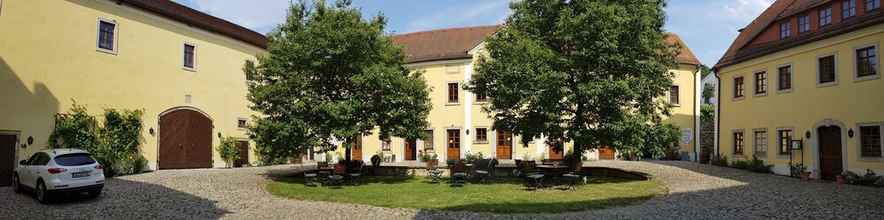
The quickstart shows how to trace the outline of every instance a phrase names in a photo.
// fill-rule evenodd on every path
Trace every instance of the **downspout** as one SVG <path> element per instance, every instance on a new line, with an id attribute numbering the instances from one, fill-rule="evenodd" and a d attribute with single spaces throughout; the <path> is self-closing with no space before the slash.
<path id="1" fill-rule="evenodd" d="M 714 155 L 716 156 L 720 155 L 720 122 L 721 106 L 723 103 L 721 96 L 721 92 L 722 84 L 720 75 L 718 72 L 718 68 L 713 69 L 717 81 L 716 88 L 717 92 L 716 93 L 716 100 L 715 104 L 716 108 L 716 111 L 714 115 L 715 126 L 715 138 Z"/>
<path id="2" fill-rule="evenodd" d="M 693 158 L 694 162 L 699 162 L 699 156 L 701 144 L 701 138 L 702 132 L 697 129 L 700 128 L 700 122 L 699 118 L 701 114 L 700 110 L 701 100 L 698 96 L 699 92 L 698 91 L 702 89 L 700 85 L 701 81 L 697 79 L 702 75 L 702 74 L 700 65 L 697 65 L 697 70 L 694 75 L 694 93 L 693 97 L 694 105 L 694 127 L 693 131 L 695 135 L 694 136 L 694 145 L 693 149 L 694 153 Z"/>
<path id="3" fill-rule="evenodd" d="M 473 135 L 475 135 L 475 131 L 471 132 L 472 128 L 472 114 L 473 96 L 472 92 L 463 89 L 464 93 L 463 109 L 464 111 L 464 130 L 462 131 L 464 135 L 462 140 L 461 147 L 461 155 L 465 156 L 467 152 L 471 153 L 471 154 L 476 152 L 472 152 Z M 464 81 L 463 85 L 470 83 L 473 73 L 473 60 L 470 60 L 465 67 L 464 76 Z"/>

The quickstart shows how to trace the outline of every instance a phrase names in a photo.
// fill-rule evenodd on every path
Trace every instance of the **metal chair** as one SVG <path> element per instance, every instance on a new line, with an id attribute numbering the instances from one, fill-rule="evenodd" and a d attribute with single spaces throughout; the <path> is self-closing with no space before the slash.
<path id="1" fill-rule="evenodd" d="M 479 179 L 479 181 L 484 183 L 485 182 L 494 175 L 493 173 L 497 163 L 497 160 L 489 159 L 483 159 L 478 161 L 474 164 L 475 166 L 475 170 L 474 172 L 475 178 Z"/>
<path id="2" fill-rule="evenodd" d="M 543 173 L 536 169 L 536 163 L 533 161 L 524 161 L 521 166 L 521 170 L 520 172 L 526 180 L 526 185 L 529 187 L 533 187 L 534 189 L 538 189 L 543 187 L 543 181 L 545 177 Z"/>
<path id="3" fill-rule="evenodd" d="M 360 178 L 362 175 L 362 171 L 364 166 L 364 162 L 360 160 L 354 160 L 356 161 L 352 161 L 348 164 L 352 165 L 347 167 L 348 173 L 347 172 L 348 177 L 352 183 L 357 184 L 359 183 Z"/>
<path id="4" fill-rule="evenodd" d="M 316 178 L 318 177 L 317 173 L 311 172 L 309 173 L 304 173 L 305 181 L 305 186 L 317 186 Z"/>
<path id="5" fill-rule="evenodd" d="M 346 168 L 345 164 L 339 163 L 337 164 L 336 164 L 334 169 L 334 173 L 328 177 L 327 185 L 332 186 L 339 186 L 343 183 L 345 174 L 346 175 L 347 175 Z"/>
<path id="6" fill-rule="evenodd" d="M 451 170 L 451 182 L 452 186 L 463 186 L 468 176 L 467 174 L 466 167 L 465 163 L 462 161 L 457 161 Z"/>

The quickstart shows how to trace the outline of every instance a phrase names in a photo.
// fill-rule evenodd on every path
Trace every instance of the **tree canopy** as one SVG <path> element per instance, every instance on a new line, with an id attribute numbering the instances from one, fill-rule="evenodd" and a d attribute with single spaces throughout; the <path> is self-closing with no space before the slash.
<path id="1" fill-rule="evenodd" d="M 513 14 L 507 19 L 501 30 L 485 42 L 486 54 L 478 60 L 477 74 L 466 88 L 477 94 L 484 94 L 491 98 L 485 109 L 495 118 L 494 129 L 506 129 L 523 136 L 523 144 L 542 135 L 548 138 L 548 142 L 574 141 L 576 152 L 608 145 L 622 152 L 642 157 L 641 152 L 661 152 L 660 148 L 678 139 L 676 127 L 661 124 L 661 115 L 669 115 L 669 105 L 662 99 L 672 84 L 673 74 L 668 70 L 676 64 L 677 46 L 664 43 L 665 34 L 662 29 L 665 17 L 663 0 L 603 0 L 599 1 L 573 0 L 548 1 L 542 0 L 525 0 L 512 3 Z"/>
<path id="2" fill-rule="evenodd" d="M 349 0 L 339 0 L 332 6 L 323 1 L 315 1 L 309 5 L 303 1 L 291 5 L 286 22 L 269 34 L 268 54 L 258 57 L 257 63 L 247 62 L 244 69 L 247 76 L 249 91 L 248 99 L 253 103 L 252 109 L 259 112 L 252 129 L 263 162 L 274 163 L 298 154 L 317 146 L 333 149 L 334 143 L 368 133 L 378 127 L 381 138 L 392 136 L 418 139 L 428 124 L 426 119 L 431 107 L 428 88 L 419 72 L 413 72 L 406 68 L 402 49 L 393 45 L 391 39 L 383 31 L 387 21 L 381 14 L 365 21 L 358 9 L 351 7 Z"/>

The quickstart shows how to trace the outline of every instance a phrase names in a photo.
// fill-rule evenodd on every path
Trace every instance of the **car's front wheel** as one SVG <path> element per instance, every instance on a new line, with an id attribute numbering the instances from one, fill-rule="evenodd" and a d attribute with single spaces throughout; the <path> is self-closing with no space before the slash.
<path id="1" fill-rule="evenodd" d="M 12 186 L 15 193 L 21 193 L 22 191 L 19 178 L 17 174 L 15 174 L 14 176 L 13 174 Z"/>
<path id="2" fill-rule="evenodd" d="M 45 185 L 42 180 L 41 180 L 37 182 L 36 189 L 35 188 L 36 199 L 41 203 L 45 204 L 49 203 L 50 199 L 50 196 L 48 190 L 47 190 Z"/>

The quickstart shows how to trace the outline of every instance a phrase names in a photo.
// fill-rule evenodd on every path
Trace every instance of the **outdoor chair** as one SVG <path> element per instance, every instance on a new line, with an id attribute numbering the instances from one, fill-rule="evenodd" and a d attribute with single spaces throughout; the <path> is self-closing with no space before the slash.
<path id="1" fill-rule="evenodd" d="M 494 175 L 493 173 L 496 166 L 497 160 L 489 159 L 482 159 L 474 163 L 475 171 L 474 169 L 474 174 L 477 179 L 481 182 L 486 182 L 488 178 L 490 178 Z"/>
<path id="2" fill-rule="evenodd" d="M 306 172 L 305 174 L 304 172 L 305 182 L 305 186 L 317 186 L 316 178 L 318 177 L 317 173 L 313 172 Z"/>
<path id="3" fill-rule="evenodd" d="M 581 183 L 582 180 L 583 182 L 583 176 L 581 172 L 582 167 L 582 163 L 569 163 L 570 172 L 568 172 L 562 175 L 563 178 L 567 181 L 568 189 L 571 190 L 576 190 L 576 186 Z"/>
<path id="4" fill-rule="evenodd" d="M 543 182 L 545 175 L 536 168 L 536 163 L 533 161 L 524 161 L 520 172 L 526 180 L 526 185 L 533 188 L 538 189 L 543 187 Z"/>
<path id="5" fill-rule="evenodd" d="M 334 173 L 328 177 L 328 180 L 327 185 L 334 186 L 339 186 L 343 183 L 344 179 L 347 174 L 346 167 L 347 166 L 342 163 L 337 163 L 339 164 L 336 164 L 334 169 Z"/>
<path id="6" fill-rule="evenodd" d="M 427 172 L 431 182 L 433 183 L 437 183 L 441 181 L 443 171 L 437 167 L 437 162 L 428 162 L 426 163 L 427 167 Z"/>
<path id="7" fill-rule="evenodd" d="M 350 166 L 347 167 L 348 174 L 347 172 L 348 177 L 352 183 L 357 184 L 358 184 L 359 181 L 362 175 L 362 171 L 364 166 L 364 162 L 360 160 L 359 160 L 350 161 Z"/>
<path id="8" fill-rule="evenodd" d="M 451 184 L 454 186 L 463 186 L 468 176 L 467 174 L 466 165 L 463 161 L 457 161 L 451 170 Z"/>

